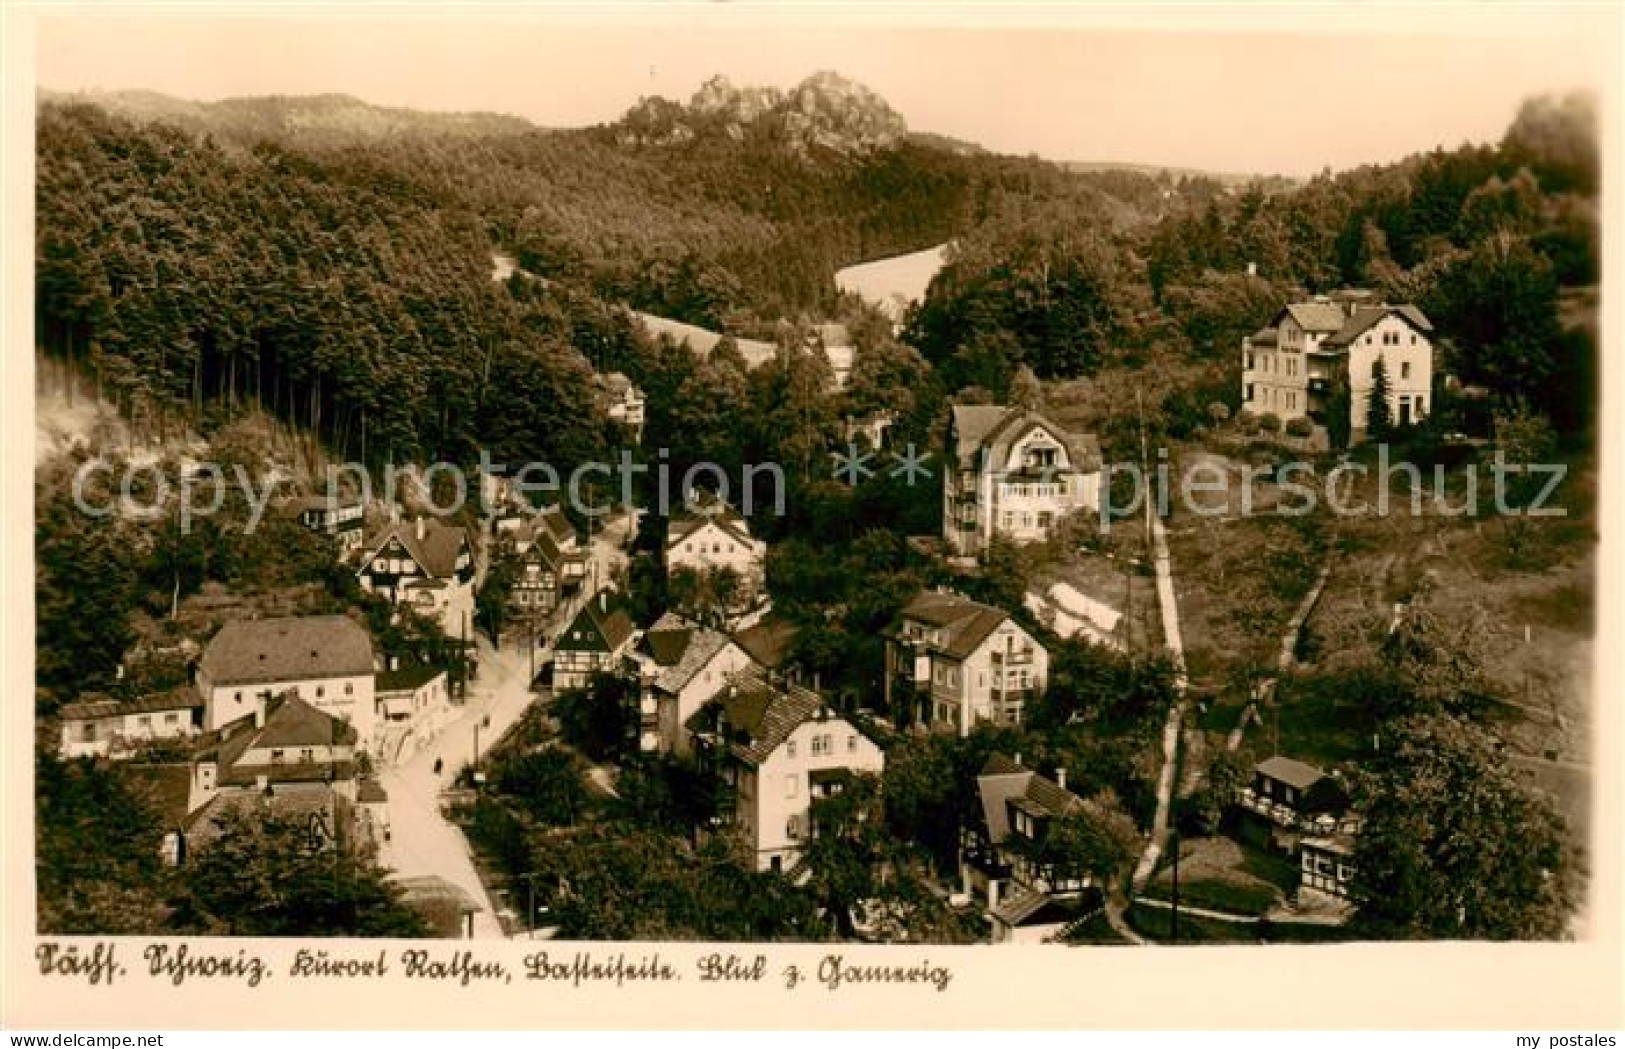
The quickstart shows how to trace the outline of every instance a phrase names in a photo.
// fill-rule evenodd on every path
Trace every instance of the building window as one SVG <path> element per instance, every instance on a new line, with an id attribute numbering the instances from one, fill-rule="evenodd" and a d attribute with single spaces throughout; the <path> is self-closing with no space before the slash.
<path id="1" fill-rule="evenodd" d="M 789 774 L 784 777 L 784 796 L 787 798 L 795 798 L 798 794 L 798 777 L 793 774 Z"/>
<path id="2" fill-rule="evenodd" d="M 325 693 L 325 687 L 321 685 L 317 685 L 315 689 L 315 696 L 319 699 L 324 697 Z"/>
<path id="3" fill-rule="evenodd" d="M 1250 383 L 1245 385 L 1244 398 L 1245 401 L 1250 402 L 1254 400 L 1254 385 Z"/>
<path id="4" fill-rule="evenodd" d="M 814 736 L 811 741 L 811 752 L 814 757 L 818 756 L 824 753 L 824 737 L 820 736 Z"/>
<path id="5" fill-rule="evenodd" d="M 142 715 L 137 717 L 137 725 L 141 728 L 146 729 L 151 727 L 151 717 L 148 715 Z"/>
<path id="6" fill-rule="evenodd" d="M 354 687 L 353 683 L 346 683 L 344 687 L 344 693 L 347 697 L 353 695 L 354 691 Z"/>
<path id="7" fill-rule="evenodd" d="M 794 759 L 797 755 L 797 743 L 793 740 L 787 741 L 787 757 Z"/>
<path id="8" fill-rule="evenodd" d="M 234 697 L 234 702 L 241 703 L 243 699 L 243 691 L 236 691 Z"/>
<path id="9" fill-rule="evenodd" d="M 280 749 L 273 749 L 270 754 L 270 761 L 273 763 L 279 763 L 283 761 L 285 756 L 284 750 Z"/>
<path id="10" fill-rule="evenodd" d="M 164 718 L 165 724 L 170 725 L 179 724 L 179 713 L 167 713 Z"/>
<path id="11" fill-rule="evenodd" d="M 1411 363 L 1407 361 L 1401 363 L 1401 378 L 1407 380 L 1410 378 L 1411 370 Z"/>
<path id="12" fill-rule="evenodd" d="M 87 742 L 94 741 L 96 737 L 95 723 L 85 723 L 82 728 L 82 732 L 81 736 L 82 740 Z"/>
<path id="13" fill-rule="evenodd" d="M 801 835 L 801 822 L 799 816 L 793 815 L 787 818 L 786 827 L 786 837 L 793 840 L 799 839 Z"/>
<path id="14" fill-rule="evenodd" d="M 314 760 L 314 753 L 313 748 L 302 748 L 300 752 L 300 761 L 304 763 L 312 763 Z"/>
<path id="15" fill-rule="evenodd" d="M 854 733 L 848 736 L 848 752 L 855 752 L 857 748 L 857 737 Z"/>

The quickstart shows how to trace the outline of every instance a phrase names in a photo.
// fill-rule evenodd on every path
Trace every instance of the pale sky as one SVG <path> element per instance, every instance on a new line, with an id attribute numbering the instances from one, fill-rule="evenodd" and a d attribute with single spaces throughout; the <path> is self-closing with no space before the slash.
<path id="1" fill-rule="evenodd" d="M 1021 17 L 1000 13 L 1000 25 L 975 28 L 920 23 L 919 10 L 871 18 L 851 7 L 767 11 L 714 4 L 613 10 L 552 9 L 394 12 L 368 16 L 305 10 L 245 15 L 40 13 L 36 27 L 36 83 L 59 90 L 143 88 L 202 101 L 242 95 L 347 93 L 376 104 L 442 111 L 487 110 L 521 115 L 547 127 L 577 126 L 613 120 L 644 94 L 686 99 L 705 78 L 721 72 L 738 84 L 790 86 L 816 70 L 833 69 L 875 88 L 916 129 L 950 134 L 999 151 L 1062 160 L 1137 162 L 1221 171 L 1299 174 L 1391 160 L 1438 145 L 1497 140 L 1526 95 L 1612 83 L 1618 9 L 1545 7 L 1532 19 L 1526 9 L 1438 6 L 1428 11 L 1363 4 L 1303 10 L 1254 6 L 1236 18 L 1162 8 L 1152 16 L 1107 17 L 1111 9 L 1017 10 L 1061 26 L 1026 28 Z"/>

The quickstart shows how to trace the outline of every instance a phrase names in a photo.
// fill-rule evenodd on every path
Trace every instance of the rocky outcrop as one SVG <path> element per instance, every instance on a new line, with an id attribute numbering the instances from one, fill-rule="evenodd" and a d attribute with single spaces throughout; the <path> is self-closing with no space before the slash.
<path id="1" fill-rule="evenodd" d="M 722 76 L 710 77 L 685 105 L 659 96 L 641 99 L 615 127 L 616 139 L 624 145 L 657 146 L 678 145 L 713 135 L 740 141 L 752 135 L 763 136 L 806 158 L 820 152 L 855 156 L 894 146 L 908 134 L 904 119 L 872 89 L 829 71 L 813 75 L 787 93 L 771 87 L 738 87 Z"/>

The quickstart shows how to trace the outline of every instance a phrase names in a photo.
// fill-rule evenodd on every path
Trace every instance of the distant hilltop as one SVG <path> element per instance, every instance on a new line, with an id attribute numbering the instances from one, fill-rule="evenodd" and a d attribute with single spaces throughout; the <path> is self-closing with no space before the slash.
<path id="1" fill-rule="evenodd" d="M 447 113 L 378 106 L 346 94 L 230 98 L 214 102 L 197 102 L 146 90 L 63 92 L 40 89 L 38 102 L 84 103 L 140 123 L 163 122 L 194 132 L 228 133 L 247 137 L 281 138 L 296 135 L 305 140 L 326 138 L 345 139 L 394 137 L 413 134 L 466 136 L 471 137 L 539 131 L 536 125 L 518 116 L 487 112 Z"/>

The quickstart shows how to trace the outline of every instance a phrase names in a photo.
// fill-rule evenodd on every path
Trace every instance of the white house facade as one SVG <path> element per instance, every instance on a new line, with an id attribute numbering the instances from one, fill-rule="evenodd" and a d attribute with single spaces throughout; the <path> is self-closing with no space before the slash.
<path id="1" fill-rule="evenodd" d="M 1423 421 L 1433 408 L 1433 324 L 1413 305 L 1373 304 L 1365 293 L 1348 292 L 1284 306 L 1270 326 L 1242 339 L 1242 406 L 1257 415 L 1271 414 L 1285 421 L 1303 417 L 1325 424 L 1337 382 L 1345 382 L 1349 391 L 1349 425 L 1352 440 L 1364 439 L 1377 360 L 1382 360 L 1388 374 L 1390 418 L 1400 427 Z"/>
<path id="2" fill-rule="evenodd" d="M 953 407 L 949 425 L 944 480 L 944 535 L 950 547 L 960 555 L 973 556 L 983 553 L 996 535 L 1020 542 L 1044 541 L 1064 517 L 1078 511 L 1097 511 L 1101 504 L 1103 477 L 1101 453 L 1094 436 L 1069 433 L 1038 413 L 1015 408 L 976 405 Z"/>

